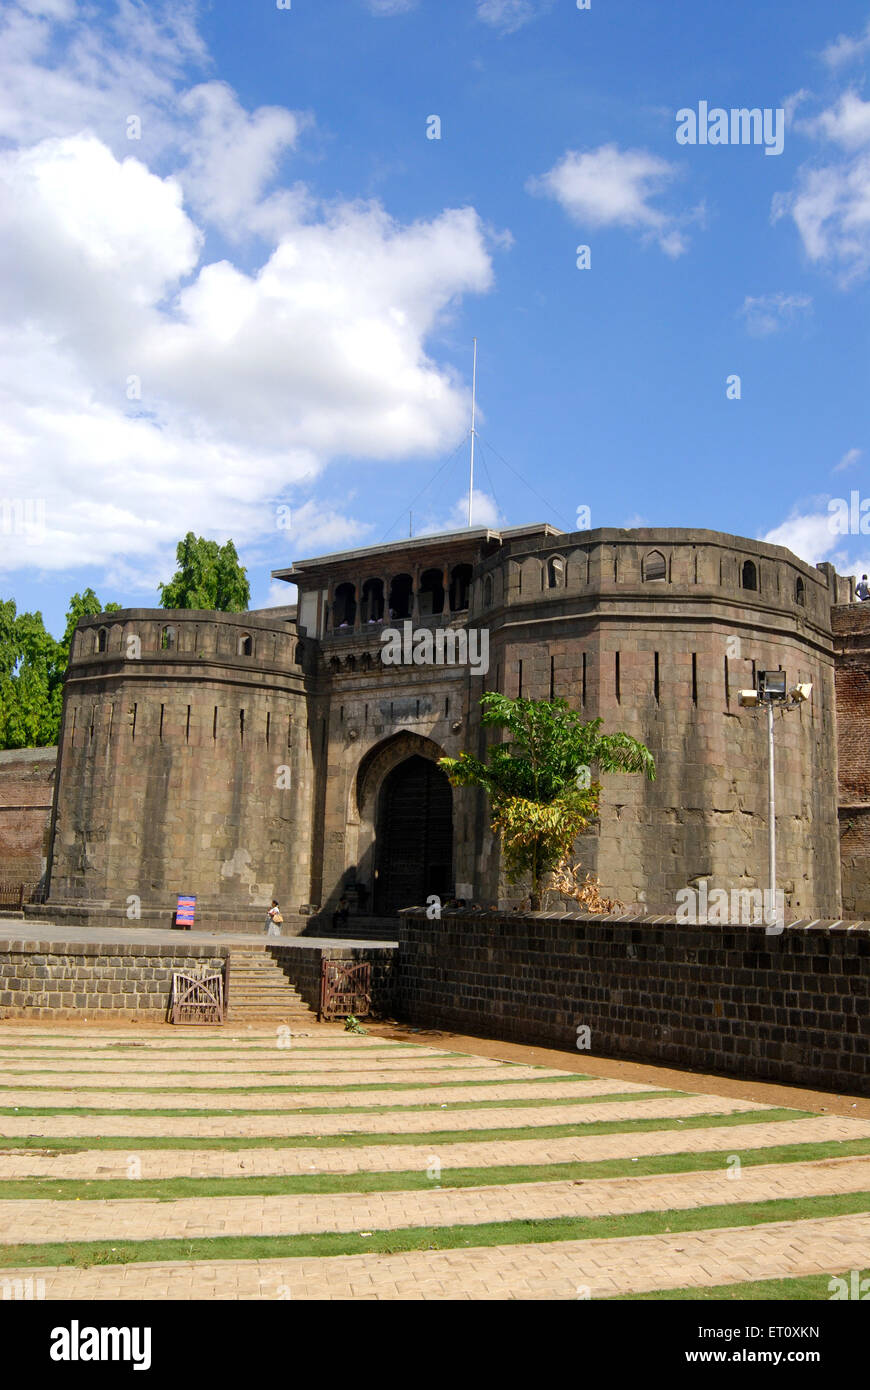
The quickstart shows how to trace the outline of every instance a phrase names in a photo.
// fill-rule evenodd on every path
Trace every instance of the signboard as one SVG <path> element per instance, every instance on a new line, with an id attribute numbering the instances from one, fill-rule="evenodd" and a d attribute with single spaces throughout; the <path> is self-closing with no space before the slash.
<path id="1" fill-rule="evenodd" d="M 177 908 L 175 918 L 175 926 L 190 929 L 194 924 L 196 901 L 196 897 L 179 895 L 177 899 Z"/>

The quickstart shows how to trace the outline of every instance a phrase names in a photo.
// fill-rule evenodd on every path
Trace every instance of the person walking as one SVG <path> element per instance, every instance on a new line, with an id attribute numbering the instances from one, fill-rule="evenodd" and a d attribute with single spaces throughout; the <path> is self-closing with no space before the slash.
<path id="1" fill-rule="evenodd" d="M 284 918 L 280 912 L 278 901 L 273 899 L 271 906 L 268 912 L 264 929 L 267 936 L 281 936 L 281 932 L 280 928 Z"/>
<path id="2" fill-rule="evenodd" d="M 856 596 L 859 601 L 865 601 L 870 600 L 870 586 L 868 586 L 868 577 L 865 573 L 856 587 Z"/>

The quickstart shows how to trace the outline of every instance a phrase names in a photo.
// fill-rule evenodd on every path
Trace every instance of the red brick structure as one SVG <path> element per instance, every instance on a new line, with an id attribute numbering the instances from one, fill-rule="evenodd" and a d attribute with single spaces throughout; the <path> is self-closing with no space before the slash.
<path id="1" fill-rule="evenodd" d="M 41 881 L 46 869 L 57 757 L 57 748 L 0 751 L 0 882 L 34 887 Z"/>
<path id="2" fill-rule="evenodd" d="M 839 815 L 842 874 L 842 909 L 845 916 L 870 914 L 870 602 L 834 608 L 832 615 L 836 662 L 836 694 L 838 725 Z"/>

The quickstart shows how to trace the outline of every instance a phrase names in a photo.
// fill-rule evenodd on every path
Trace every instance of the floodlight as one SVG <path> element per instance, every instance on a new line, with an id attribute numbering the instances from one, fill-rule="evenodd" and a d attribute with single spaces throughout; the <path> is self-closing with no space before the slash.
<path id="1" fill-rule="evenodd" d="M 746 689 L 738 691 L 738 702 L 741 706 L 752 707 L 757 707 L 760 702 L 759 692 L 755 689 Z"/>
<path id="2" fill-rule="evenodd" d="M 803 683 L 795 685 L 789 693 L 792 700 L 796 703 L 801 703 L 809 700 L 813 688 L 812 683 Z"/>
<path id="3" fill-rule="evenodd" d="M 758 684 L 760 696 L 766 700 L 786 699 L 786 672 L 780 668 L 776 670 L 766 670 L 758 673 Z"/>

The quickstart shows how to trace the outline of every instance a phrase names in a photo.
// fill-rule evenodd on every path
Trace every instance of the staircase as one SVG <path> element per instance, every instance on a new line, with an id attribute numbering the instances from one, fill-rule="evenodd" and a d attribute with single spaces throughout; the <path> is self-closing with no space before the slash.
<path id="1" fill-rule="evenodd" d="M 254 950 L 243 947 L 230 949 L 227 1019 L 232 1023 L 248 1020 L 273 1021 L 277 1023 L 317 1023 L 317 1012 L 307 1005 L 276 959 L 264 949 Z"/>

